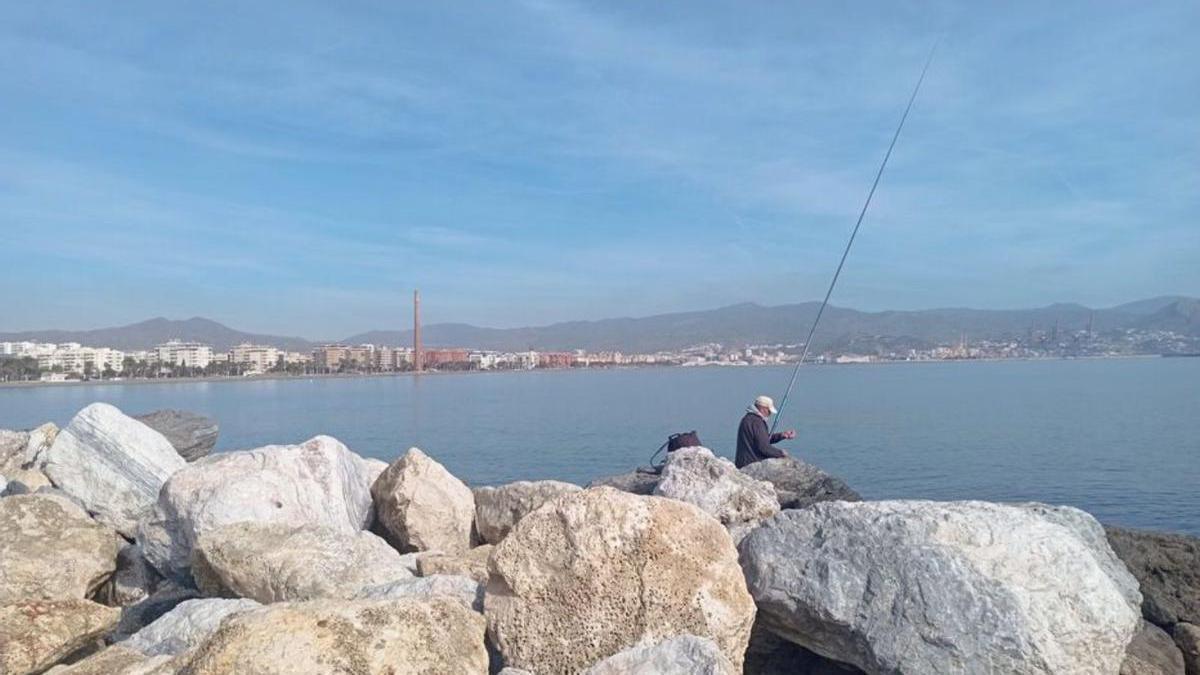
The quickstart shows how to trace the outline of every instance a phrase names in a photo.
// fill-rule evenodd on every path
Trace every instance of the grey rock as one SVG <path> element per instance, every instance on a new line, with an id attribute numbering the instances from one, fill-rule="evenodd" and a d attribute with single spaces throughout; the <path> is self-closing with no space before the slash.
<path id="1" fill-rule="evenodd" d="M 1105 528 L 1111 548 L 1139 581 L 1143 598 L 1142 610 L 1146 619 L 1168 629 L 1177 622 L 1200 623 L 1200 538 L 1184 535 L 1129 529 L 1109 526 Z"/>
<path id="2" fill-rule="evenodd" d="M 193 573 L 204 592 L 228 590 L 238 597 L 253 599 L 263 603 L 331 598 L 349 599 L 366 587 L 412 577 L 398 552 L 377 536 L 365 531 L 346 533 L 323 527 L 274 523 L 241 522 L 215 529 L 200 535 L 194 550 Z"/>
<path id="3" fill-rule="evenodd" d="M 110 643 L 122 642 L 176 607 L 182 602 L 200 597 L 195 589 L 185 587 L 166 581 L 150 596 L 135 604 L 122 609 L 117 626 L 107 638 Z"/>
<path id="4" fill-rule="evenodd" d="M 635 470 L 629 472 L 597 479 L 590 482 L 586 487 L 590 488 L 597 487 L 610 487 L 636 495 L 652 495 L 661 477 L 661 474 L 645 471 Z"/>
<path id="5" fill-rule="evenodd" d="M 749 535 L 741 544 L 741 564 L 764 627 L 823 656 L 854 665 L 869 673 L 917 672 L 1018 672 L 1022 673 L 1117 672 L 1140 621 L 1136 580 L 1117 563 L 1094 520 L 1076 509 L 968 502 L 885 501 L 881 502 L 836 502 L 823 502 L 803 510 L 785 510 Z M 1048 510 L 1066 512 L 1047 517 Z"/>
<path id="6" fill-rule="evenodd" d="M 715 457 L 710 450 L 700 447 L 679 449 L 669 454 L 661 476 L 653 495 L 680 500 L 697 506 L 714 517 L 733 532 L 740 534 L 780 511 L 773 486 L 741 472 L 727 459 Z"/>
<path id="7" fill-rule="evenodd" d="M 493 544 L 499 543 L 520 519 L 546 502 L 563 494 L 580 490 L 580 486 L 560 481 L 544 480 L 542 481 L 521 481 L 493 487 L 482 487 L 474 489 L 475 513 L 475 523 L 478 534 L 484 543 Z"/>
<path id="8" fill-rule="evenodd" d="M 120 539 L 113 529 L 96 522 L 84 511 L 68 500 L 48 495 L 19 495 L 0 499 L 0 603 L 32 599 L 80 599 L 90 596 L 113 573 Z"/>
<path id="9" fill-rule="evenodd" d="M 148 560 L 165 576 L 190 583 L 191 552 L 198 535 L 225 525 L 245 521 L 324 526 L 350 535 L 364 529 L 372 523 L 373 511 L 369 489 L 377 474 L 379 463 L 368 462 L 331 437 L 319 436 L 296 446 L 267 446 L 259 449 L 211 455 L 184 466 L 163 486 L 152 514 L 138 527 L 138 539 Z"/>
<path id="10" fill-rule="evenodd" d="M 1125 657 L 1120 669 L 1120 675 L 1185 675 L 1185 666 L 1183 656 L 1170 635 L 1154 624 L 1143 621 L 1139 631 L 1127 647 Z"/>
<path id="11" fill-rule="evenodd" d="M 137 545 L 125 543 L 121 548 L 117 556 L 116 571 L 98 594 L 97 599 L 110 606 L 128 607 L 136 604 L 153 594 L 162 578 L 143 556 L 141 549 Z"/>
<path id="12" fill-rule="evenodd" d="M 56 486 L 81 501 L 97 520 L 114 528 L 130 539 L 135 534 L 138 521 L 149 512 L 164 482 L 185 464 L 162 435 L 107 404 L 95 403 L 82 409 L 58 435 L 46 455 L 45 473 Z"/>
<path id="13" fill-rule="evenodd" d="M 681 635 L 650 645 L 635 646 L 617 653 L 602 660 L 584 671 L 584 675 L 657 675 L 671 673 L 702 675 L 735 675 L 740 672 L 722 653 L 720 649 L 712 640 L 692 635 Z"/>
<path id="14" fill-rule="evenodd" d="M 475 579 L 459 575 L 434 574 L 424 577 L 400 580 L 366 587 L 359 591 L 354 599 L 377 600 L 407 597 L 429 598 L 437 596 L 444 596 L 458 600 L 475 611 L 483 612 L 484 584 Z"/>
<path id="15" fill-rule="evenodd" d="M 130 637 L 122 645 L 150 656 L 163 655 L 178 655 L 197 646 L 213 633 L 226 617 L 260 607 L 260 603 L 247 599 L 195 599 L 184 601 Z"/>
<path id="16" fill-rule="evenodd" d="M 209 454 L 215 446 L 219 433 L 219 425 L 214 419 L 191 412 L 175 410 L 160 410 L 134 417 L 165 436 L 181 457 L 186 461 L 191 462 Z"/>
<path id="17" fill-rule="evenodd" d="M 1200 675 L 1200 626 L 1185 622 L 1180 622 L 1174 626 L 1172 634 L 1174 641 L 1180 650 L 1185 663 L 1185 670 L 1188 675 Z"/>
<path id="18" fill-rule="evenodd" d="M 0 475 L 0 497 L 7 496 L 8 480 L 2 475 Z"/>
<path id="19" fill-rule="evenodd" d="M 529 671 L 525 670 L 516 668 L 509 667 L 505 667 L 498 672 L 498 675 L 534 675 Z"/>
<path id="20" fill-rule="evenodd" d="M 804 508 L 823 501 L 861 501 L 860 495 L 839 479 L 810 464 L 794 458 L 788 457 L 769 459 L 753 463 L 740 470 L 757 480 L 769 482 L 774 486 L 781 509 L 795 509 Z"/>

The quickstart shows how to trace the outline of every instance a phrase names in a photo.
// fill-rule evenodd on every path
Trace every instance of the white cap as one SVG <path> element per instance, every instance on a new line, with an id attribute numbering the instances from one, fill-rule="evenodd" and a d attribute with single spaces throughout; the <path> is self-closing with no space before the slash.
<path id="1" fill-rule="evenodd" d="M 754 400 L 754 405 L 760 407 L 767 408 L 772 415 L 777 414 L 777 409 L 776 409 L 772 398 L 764 395 L 760 395 Z"/>

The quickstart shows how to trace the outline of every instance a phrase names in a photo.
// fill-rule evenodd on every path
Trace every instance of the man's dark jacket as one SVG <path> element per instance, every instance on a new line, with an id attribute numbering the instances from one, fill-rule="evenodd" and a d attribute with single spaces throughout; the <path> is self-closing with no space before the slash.
<path id="1" fill-rule="evenodd" d="M 755 412 L 747 412 L 740 423 L 737 436 L 737 447 L 735 464 L 739 468 L 769 458 L 786 457 L 786 452 L 772 444 L 784 439 L 783 433 L 770 434 L 765 418 Z"/>

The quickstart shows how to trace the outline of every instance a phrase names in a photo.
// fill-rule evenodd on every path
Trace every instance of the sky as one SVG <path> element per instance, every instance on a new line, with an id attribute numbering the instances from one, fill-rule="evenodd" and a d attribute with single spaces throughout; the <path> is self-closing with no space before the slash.
<path id="1" fill-rule="evenodd" d="M 1100 307 L 1162 294 L 1200 294 L 1200 3 L 1182 2 L 878 2 L 378 2 L 82 3 L 46 0 L 0 7 L 0 287 L 5 297 L 0 331 L 115 326 L 154 317 L 207 316 L 242 330 L 328 339 L 408 323 L 417 286 L 425 319 L 504 327 L 709 308 L 746 301 L 777 305 L 821 298 L 926 54 L 941 35 L 940 46 L 833 298 L 834 304 L 868 310 L 944 307 L 1024 308 L 1068 300 Z"/>

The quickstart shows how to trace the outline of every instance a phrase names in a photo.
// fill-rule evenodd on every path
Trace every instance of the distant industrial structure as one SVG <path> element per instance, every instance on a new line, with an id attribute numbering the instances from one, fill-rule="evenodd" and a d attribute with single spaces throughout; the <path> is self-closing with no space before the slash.
<path id="1" fill-rule="evenodd" d="M 413 321 L 414 325 L 413 332 L 413 370 L 418 373 L 423 372 L 424 368 L 424 355 L 421 342 L 420 301 L 420 294 L 419 289 L 415 289 L 413 296 L 413 308 L 414 316 Z"/>

